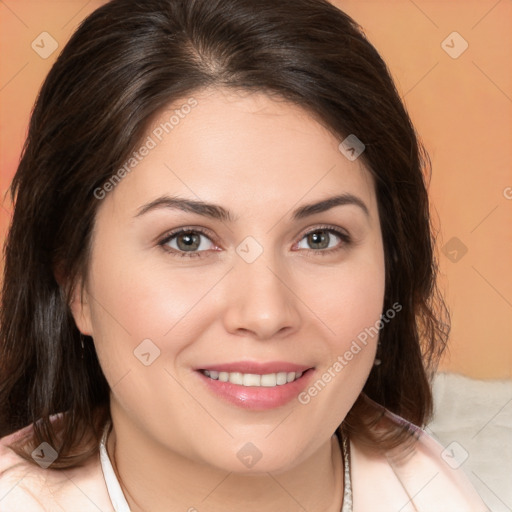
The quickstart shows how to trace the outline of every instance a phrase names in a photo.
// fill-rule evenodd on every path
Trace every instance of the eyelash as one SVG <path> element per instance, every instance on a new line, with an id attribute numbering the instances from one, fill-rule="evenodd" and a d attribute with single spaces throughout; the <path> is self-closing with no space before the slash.
<path id="1" fill-rule="evenodd" d="M 178 251 L 175 249 L 165 247 L 172 239 L 181 234 L 186 233 L 202 234 L 215 243 L 211 238 L 209 232 L 201 228 L 180 228 L 166 234 L 165 238 L 158 243 L 166 252 L 176 257 L 201 257 L 201 253 L 208 251 L 188 251 Z M 299 241 L 311 234 L 316 232 L 323 231 L 334 234 L 341 239 L 341 243 L 333 248 L 327 249 L 307 249 L 307 252 L 312 252 L 324 256 L 332 255 L 334 253 L 345 248 L 352 243 L 351 237 L 346 233 L 332 226 L 325 225 L 323 226 L 318 226 L 311 230 L 303 234 Z"/>

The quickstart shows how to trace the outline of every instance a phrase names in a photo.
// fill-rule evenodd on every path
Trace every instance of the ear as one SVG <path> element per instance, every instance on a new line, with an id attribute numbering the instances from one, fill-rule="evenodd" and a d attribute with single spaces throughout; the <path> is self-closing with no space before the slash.
<path id="1" fill-rule="evenodd" d="M 82 279 L 80 278 L 77 282 L 73 284 L 69 305 L 72 314 L 78 329 L 83 335 L 92 336 L 93 334 L 89 297 L 86 288 L 82 289 Z M 66 290 L 67 280 L 62 273 L 60 268 L 56 268 L 54 272 L 57 281 L 62 290 Z"/>
<path id="2" fill-rule="evenodd" d="M 93 336 L 93 331 L 91 317 L 91 312 L 89 298 L 87 291 L 84 289 L 82 294 L 81 286 L 81 282 L 73 290 L 70 303 L 69 305 L 76 324 L 79 331 L 84 335 Z"/>

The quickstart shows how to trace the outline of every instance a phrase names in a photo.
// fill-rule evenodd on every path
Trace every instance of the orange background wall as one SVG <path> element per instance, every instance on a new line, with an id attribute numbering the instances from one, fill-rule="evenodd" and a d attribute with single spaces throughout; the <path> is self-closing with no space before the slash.
<path id="1" fill-rule="evenodd" d="M 512 378 L 512 32 L 512 3 L 507 0 L 452 1 L 412 0 L 333 0 L 336 4 L 359 22 L 388 65 L 419 133 L 432 159 L 433 173 L 430 189 L 436 223 L 440 229 L 439 246 L 441 281 L 452 315 L 452 331 L 449 350 L 441 368 L 479 378 Z M 41 83 L 60 50 L 82 19 L 103 2 L 95 0 L 3 0 L 0 4 L 0 191 L 0 240 L 3 240 L 10 217 L 11 206 L 4 196 L 14 173 L 26 132 L 30 111 Z M 51 40 L 43 32 L 48 32 L 60 48 L 46 59 L 31 48 L 32 42 L 40 53 L 50 48 Z"/>

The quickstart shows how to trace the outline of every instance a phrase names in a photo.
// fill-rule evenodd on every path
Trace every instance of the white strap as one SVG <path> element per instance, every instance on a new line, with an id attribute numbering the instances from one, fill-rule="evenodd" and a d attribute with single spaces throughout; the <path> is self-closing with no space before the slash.
<path id="1" fill-rule="evenodd" d="M 106 444 L 110 422 L 105 427 L 100 445 L 100 461 L 108 493 L 115 512 L 131 512 L 119 483 L 117 479 L 106 449 Z"/>

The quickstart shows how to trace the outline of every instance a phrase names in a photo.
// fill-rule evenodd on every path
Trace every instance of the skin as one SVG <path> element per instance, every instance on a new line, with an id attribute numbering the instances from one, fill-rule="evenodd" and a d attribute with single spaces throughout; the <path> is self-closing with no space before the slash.
<path id="1" fill-rule="evenodd" d="M 315 367 L 314 383 L 349 347 L 358 334 L 381 318 L 384 296 L 384 250 L 373 180 L 359 159 L 350 162 L 338 149 L 340 140 L 300 107 L 261 93 L 243 93 L 225 89 L 207 89 L 192 95 L 199 102 L 100 203 L 96 218 L 90 264 L 82 296 L 77 291 L 71 308 L 79 330 L 93 337 L 99 360 L 111 388 L 111 410 L 114 428 L 107 446 L 132 511 L 225 510 L 340 511 L 343 477 L 339 444 L 333 435 L 361 391 L 371 369 L 378 340 L 376 336 L 305 406 L 295 399 L 281 407 L 262 411 L 247 410 L 227 402 L 209 391 L 193 369 L 201 365 L 245 360 L 294 362 Z M 164 194 L 211 202 L 230 210 L 237 219 L 231 223 L 165 207 L 136 217 L 139 208 Z M 212 235 L 202 236 L 198 257 L 172 256 L 172 249 L 178 250 L 177 239 L 167 243 L 168 252 L 159 243 L 170 230 L 182 227 L 204 227 Z M 291 220 L 291 212 L 299 206 L 319 201 L 338 193 L 350 193 L 364 201 L 368 215 L 357 205 L 344 205 L 298 220 Z M 341 249 L 324 256 L 305 236 L 327 224 L 351 236 L 350 243 L 330 234 L 329 246 Z M 264 252 L 250 264 L 235 251 L 248 235 L 256 239 Z M 147 367 L 133 355 L 143 339 L 151 339 L 161 354 Z M 255 465 L 248 469 L 236 455 L 250 441 L 263 456 Z M 169 111 L 158 114 L 149 132 L 169 117 Z M 186 99 L 172 106 L 177 109 Z"/>

